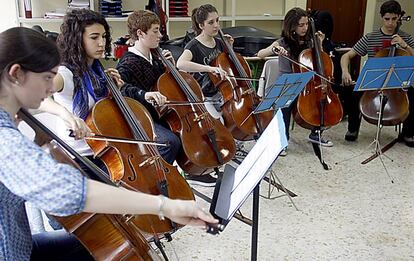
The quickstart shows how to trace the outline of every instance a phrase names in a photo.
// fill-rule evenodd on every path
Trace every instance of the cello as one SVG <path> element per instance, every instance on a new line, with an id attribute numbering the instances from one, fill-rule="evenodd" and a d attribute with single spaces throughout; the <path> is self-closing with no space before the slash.
<path id="1" fill-rule="evenodd" d="M 343 111 L 341 103 L 337 94 L 334 93 L 330 85 L 330 81 L 333 77 L 333 64 L 328 54 L 322 50 L 320 42 L 316 34 L 315 22 L 314 22 L 313 18 L 309 18 L 311 26 L 313 48 L 309 48 L 302 51 L 299 55 L 298 60 L 299 64 L 305 65 L 299 67 L 294 64 L 294 72 L 305 72 L 311 70 L 316 71 L 317 75 L 306 85 L 304 90 L 299 95 L 296 106 L 293 111 L 293 115 L 296 122 L 302 127 L 307 129 L 311 129 L 334 126 L 340 122 L 343 115 Z M 319 75 L 323 76 L 323 78 L 318 76 Z"/>
<path id="2" fill-rule="evenodd" d="M 359 107 L 362 115 L 366 121 L 372 124 L 377 125 L 379 121 L 384 126 L 392 126 L 400 124 L 408 117 L 409 111 L 409 101 L 406 92 L 401 88 L 397 89 L 388 89 L 382 90 L 382 89 L 371 91 L 365 91 L 360 100 Z M 384 57 L 405 56 L 409 56 L 408 51 L 397 48 L 395 44 L 387 48 L 383 49 L 376 53 L 375 57 Z M 402 17 L 405 13 L 403 10 L 397 23 L 397 27 L 395 29 L 394 34 L 397 34 L 402 24 Z M 379 117 L 379 113 L 381 111 L 380 119 Z"/>
<path id="3" fill-rule="evenodd" d="M 103 214 L 91 213 L 81 213 L 66 217 L 54 217 L 68 232 L 74 234 L 94 258 L 96 260 L 139 260 L 143 261 L 156 260 L 161 260 L 157 253 L 155 252 L 142 234 L 126 215 Z M 49 152 L 56 161 L 74 166 L 80 170 L 84 176 L 89 176 L 79 166 L 67 153 L 67 152 L 84 165 L 94 177 L 109 185 L 115 185 L 107 176 L 104 172 L 86 158 L 82 157 L 73 149 L 41 123 L 26 110 L 21 109 L 18 116 L 25 121 L 35 132 L 35 143 L 44 148 Z"/>
<path id="4" fill-rule="evenodd" d="M 225 38 L 222 31 L 219 29 L 219 35 L 225 46 L 225 52 L 221 53 L 212 63 L 212 66 L 219 67 L 225 71 L 230 77 L 224 80 L 210 72 L 209 76 L 214 85 L 219 89 L 224 99 L 224 103 L 222 107 L 222 112 L 225 125 L 231 132 L 234 138 L 238 140 L 250 140 L 259 136 L 264 130 L 273 118 L 273 111 L 268 111 L 257 114 L 252 113 L 260 101 L 251 83 L 251 71 L 249 66 L 243 57 L 239 54 L 235 53 L 232 47 Z"/>
<path id="5" fill-rule="evenodd" d="M 190 74 L 183 72 L 179 72 L 173 64 L 163 56 L 159 47 L 154 51 L 167 68 L 167 71 L 161 75 L 153 89 L 163 94 L 168 100 L 181 103 L 181 105 L 172 103 L 168 106 L 170 108 L 157 107 L 157 112 L 166 120 L 173 132 L 179 135 L 182 142 L 183 149 L 176 158 L 177 162 L 182 169 L 188 173 L 194 175 L 201 175 L 207 170 L 223 164 L 229 161 L 234 157 L 236 149 L 234 140 L 231 134 L 218 119 L 213 118 L 207 111 L 203 102 L 204 98 L 200 87 L 198 83 Z"/>
<path id="6" fill-rule="evenodd" d="M 194 196 L 188 184 L 175 167 L 167 163 L 153 145 L 124 143 L 86 139 L 95 156 L 103 161 L 109 172 L 111 179 L 116 183 L 126 188 L 139 190 L 145 193 L 156 195 L 160 194 L 173 199 L 179 199 L 194 200 Z M 105 72 L 105 77 L 112 96 L 97 102 L 86 119 L 86 123 L 94 133 L 105 136 L 119 137 L 137 140 L 154 141 L 153 123 L 150 115 L 143 105 L 130 98 L 124 98 L 110 76 Z M 130 217 L 138 228 L 149 235 L 154 235 L 156 240 L 159 236 L 166 235 L 181 227 L 167 219 L 161 220 L 155 215 L 136 215 Z"/>

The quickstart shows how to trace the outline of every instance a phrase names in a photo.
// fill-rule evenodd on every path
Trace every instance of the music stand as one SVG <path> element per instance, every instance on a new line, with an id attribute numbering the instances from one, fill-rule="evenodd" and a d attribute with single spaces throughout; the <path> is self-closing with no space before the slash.
<path id="1" fill-rule="evenodd" d="M 309 72 L 299 73 L 283 74 L 269 87 L 269 91 L 258 105 L 252 113 L 257 114 L 267 110 L 283 108 L 288 107 L 296 98 L 310 80 L 314 76 L 315 72 L 311 71 L 307 71 Z"/>
<path id="2" fill-rule="evenodd" d="M 220 220 L 221 225 L 220 230 L 223 230 L 235 213 L 253 191 L 253 206 L 251 260 L 257 260 L 258 224 L 259 194 L 259 183 L 283 149 L 288 145 L 283 122 L 283 115 L 279 109 L 290 105 L 296 98 L 313 76 L 314 72 L 284 74 L 272 85 L 270 90 L 262 101 L 253 112 L 255 114 L 272 109 L 277 110 L 275 116 L 259 138 L 254 146 L 241 163 L 236 170 L 232 165 L 226 164 L 220 186 L 216 187 L 218 194 L 210 209 L 211 213 Z M 283 190 L 289 198 L 293 205 L 297 208 L 288 192 L 280 182 Z"/>
<path id="3" fill-rule="evenodd" d="M 383 95 L 383 90 L 390 89 L 406 88 L 411 86 L 414 76 L 414 57 L 410 56 L 398 56 L 394 57 L 374 58 L 368 60 L 365 64 L 357 80 L 354 91 L 363 91 L 374 90 L 379 92 L 380 102 L 380 106 L 378 114 L 377 129 L 376 134 L 374 139 L 368 147 L 369 148 L 373 145 L 375 146 L 374 155 L 369 158 L 374 158 L 378 156 L 387 174 L 390 178 L 392 183 L 394 183 L 383 161 L 382 156 L 384 156 L 379 139 L 382 127 L 382 123 L 383 111 L 387 102 L 387 97 Z M 369 160 L 367 159 L 361 163 L 364 164 Z"/>
<path id="4" fill-rule="evenodd" d="M 269 85 L 269 90 L 265 96 L 262 100 L 253 111 L 252 114 L 258 114 L 270 110 L 278 110 L 290 106 L 304 88 L 309 81 L 311 80 L 315 73 L 314 71 L 310 71 L 302 73 L 296 73 L 284 74 L 279 77 L 270 87 Z M 297 196 L 295 194 L 285 188 L 281 182 L 278 176 L 270 169 L 270 177 L 271 177 L 275 177 L 279 183 L 274 182 L 271 178 L 265 176 L 264 179 L 271 185 L 273 185 L 284 192 L 288 196 L 294 207 L 298 210 L 291 197 Z M 269 189 L 269 199 L 270 197 L 270 187 Z M 285 126 L 286 129 L 290 126 Z"/>
<path id="5" fill-rule="evenodd" d="M 258 219 L 259 184 L 262 178 L 281 152 L 287 145 L 287 140 L 284 132 L 283 115 L 279 110 L 240 165 L 236 169 L 228 163 L 225 167 L 220 186 L 217 199 L 215 203 L 215 208 L 209 211 L 220 220 L 220 230 L 223 231 L 226 226 L 230 221 L 235 213 L 241 206 L 254 189 L 253 208 L 252 243 L 251 250 L 251 260 L 257 260 Z"/>

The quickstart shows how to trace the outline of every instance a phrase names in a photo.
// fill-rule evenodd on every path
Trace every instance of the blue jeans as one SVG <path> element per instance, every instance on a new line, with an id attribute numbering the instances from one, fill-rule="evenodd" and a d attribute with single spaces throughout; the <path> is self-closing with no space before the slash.
<path id="1" fill-rule="evenodd" d="M 167 143 L 170 145 L 168 146 L 157 146 L 159 152 L 165 161 L 171 164 L 175 161 L 177 155 L 181 147 L 181 142 L 178 136 L 176 135 L 170 130 L 163 126 L 158 123 L 154 123 L 154 131 L 156 135 L 156 141 L 160 143 Z"/>
<path id="2" fill-rule="evenodd" d="M 285 125 L 285 132 L 287 140 L 289 141 L 290 136 L 289 133 L 291 117 L 293 106 L 297 106 L 297 98 L 289 107 L 283 108 L 281 110 L 282 112 Z M 316 135 L 316 132 L 318 128 L 315 128 L 311 130 L 311 135 Z M 321 132 L 322 134 L 322 131 Z"/>
<path id="3" fill-rule="evenodd" d="M 89 253 L 86 249 L 77 239 L 74 235 L 70 234 L 63 230 L 57 230 L 59 231 L 45 232 L 32 235 L 33 243 L 33 247 L 30 261 L 50 260 L 54 260 L 67 261 L 71 260 L 90 261 L 95 260 Z"/>

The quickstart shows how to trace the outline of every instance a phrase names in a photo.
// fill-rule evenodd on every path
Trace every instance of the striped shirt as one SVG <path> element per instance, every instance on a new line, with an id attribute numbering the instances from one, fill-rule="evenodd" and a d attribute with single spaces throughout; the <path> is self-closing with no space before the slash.
<path id="1" fill-rule="evenodd" d="M 390 47 L 392 38 L 392 35 L 387 35 L 382 32 L 380 28 L 376 30 L 367 34 L 360 39 L 352 48 L 358 55 L 363 56 L 368 55 L 369 58 L 374 57 L 377 52 L 385 48 Z M 401 37 L 410 47 L 414 48 L 414 41 L 412 36 L 407 33 L 403 31 L 399 31 L 398 33 Z"/>
<path id="2" fill-rule="evenodd" d="M 79 171 L 68 165 L 56 163 L 48 154 L 18 131 L 9 114 L 0 108 L 0 215 L 0 261 L 29 260 L 31 255 L 32 243 L 31 233 L 25 210 L 25 201 L 29 201 L 35 206 L 42 209 L 51 214 L 59 216 L 65 216 L 79 213 L 84 207 L 86 199 L 86 178 L 81 175 Z"/>

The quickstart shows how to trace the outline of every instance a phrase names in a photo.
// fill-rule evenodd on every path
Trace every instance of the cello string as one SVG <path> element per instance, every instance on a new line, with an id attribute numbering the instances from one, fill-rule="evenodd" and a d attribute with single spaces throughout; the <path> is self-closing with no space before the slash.
<path id="1" fill-rule="evenodd" d="M 190 87 L 189 89 L 188 83 L 184 80 L 182 76 L 171 62 L 165 58 L 162 54 L 162 50 L 158 46 L 155 50 L 157 54 L 162 61 L 167 67 L 170 71 L 179 85 L 181 89 L 186 95 L 187 97 L 190 101 L 190 106 L 196 105 L 195 106 L 199 109 L 196 111 L 201 111 L 201 115 L 206 115 L 207 112 L 202 105 L 205 102 L 199 100 L 197 96 L 193 91 Z M 206 121 L 202 121 L 207 123 L 207 129 L 211 129 L 213 125 L 210 118 L 204 116 L 204 119 L 208 118 L 207 119 Z M 182 102 L 185 103 L 185 101 Z"/>
<path id="2" fill-rule="evenodd" d="M 131 130 L 134 134 L 136 140 L 137 138 L 137 134 L 141 140 L 152 141 L 147 134 L 143 131 L 143 127 L 138 121 L 134 115 L 129 105 L 128 105 L 118 89 L 115 85 L 115 84 L 111 77 L 106 73 L 105 74 L 106 79 L 117 102 L 121 110 L 122 111 L 127 112 L 124 115 L 127 121 L 131 125 Z M 152 146 L 148 146 L 144 145 L 149 150 L 151 155 L 157 155 L 158 150 Z"/>
<path id="3" fill-rule="evenodd" d="M 200 102 L 196 95 L 193 91 L 188 85 L 186 81 L 184 80 L 182 76 L 171 62 L 165 58 L 162 54 L 162 50 L 158 46 L 155 50 L 157 54 L 170 71 L 182 90 L 190 101 L 190 106 L 196 105 L 195 106 L 199 109 L 196 111 L 201 111 L 201 115 L 206 115 L 206 112 L 199 102 Z M 208 130 L 209 129 L 211 129 L 213 125 L 212 124 L 209 118 L 210 117 L 207 117 L 207 121 L 202 121 L 207 123 Z"/>
<path id="4" fill-rule="evenodd" d="M 240 76 L 245 79 L 248 78 L 250 78 L 247 74 L 237 57 L 232 47 L 229 43 L 224 37 L 224 35 L 221 29 L 220 28 L 218 32 L 221 39 L 225 44 L 227 49 L 228 54 L 237 70 Z M 251 83 L 251 81 L 246 81 L 247 84 L 249 89 L 253 89 L 253 87 Z"/>
<path id="5" fill-rule="evenodd" d="M 126 102 L 119 90 L 112 79 L 108 73 L 105 73 L 105 77 L 117 103 L 123 113 L 125 118 L 129 124 L 132 132 L 134 134 L 134 138 L 137 139 L 137 135 L 142 140 L 152 141 L 144 130 L 143 132 L 143 127 L 137 119 L 133 113 L 131 108 Z M 165 168 L 160 167 L 161 163 L 160 160 L 161 156 L 155 146 L 151 146 L 143 144 L 148 151 L 150 155 L 149 159 L 153 158 L 155 161 L 154 166 L 155 164 L 157 178 L 159 183 L 166 180 L 166 175 L 163 169 Z M 153 224 L 153 222 L 148 217 L 147 220 L 151 221 L 150 223 Z M 147 184 L 147 187 L 149 187 L 148 182 L 144 179 Z M 163 174 L 159 174 L 161 170 Z M 167 195 L 163 195 L 168 197 L 168 192 Z M 150 191 L 147 192 L 152 194 Z"/>

